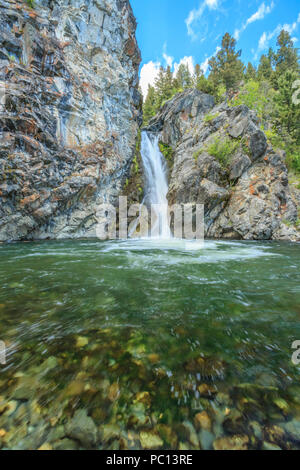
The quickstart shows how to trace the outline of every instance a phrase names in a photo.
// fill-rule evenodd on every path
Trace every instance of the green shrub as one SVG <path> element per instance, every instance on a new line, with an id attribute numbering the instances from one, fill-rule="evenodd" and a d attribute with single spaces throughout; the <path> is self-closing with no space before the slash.
<path id="1" fill-rule="evenodd" d="M 226 89 L 224 85 L 219 85 L 217 88 L 216 92 L 214 94 L 215 98 L 217 103 L 219 103 L 223 102 L 226 98 Z"/>
<path id="2" fill-rule="evenodd" d="M 160 141 L 159 143 L 159 147 L 160 151 L 164 156 L 168 164 L 173 162 L 173 158 L 174 152 L 171 146 L 168 145 Z"/>
<path id="3" fill-rule="evenodd" d="M 300 153 L 290 153 L 292 154 L 288 154 L 287 161 L 288 167 L 293 170 L 297 172 L 295 173 L 300 173 Z"/>
<path id="4" fill-rule="evenodd" d="M 219 115 L 219 113 L 213 114 L 210 113 L 208 114 L 204 117 L 204 122 L 208 123 L 212 121 L 218 117 Z"/>
<path id="5" fill-rule="evenodd" d="M 275 92 L 269 84 L 265 82 L 262 83 L 254 80 L 250 80 L 250 81 L 246 83 L 240 91 L 238 97 L 231 101 L 232 106 L 246 105 L 250 109 L 254 110 L 260 119 L 264 122 L 269 120 L 271 115 L 273 111 L 273 101 Z"/>
<path id="6" fill-rule="evenodd" d="M 286 220 L 282 220 L 282 223 L 288 227 L 290 228 L 292 224 L 291 223 L 291 222 Z"/>
<path id="7" fill-rule="evenodd" d="M 139 173 L 139 164 L 137 155 L 135 155 L 133 159 L 133 161 L 134 173 L 137 174 Z"/>
<path id="8" fill-rule="evenodd" d="M 223 168 L 226 168 L 228 165 L 231 157 L 236 151 L 240 145 L 240 141 L 234 141 L 227 137 L 223 138 L 217 136 L 212 143 L 208 145 L 206 149 L 208 153 L 217 159 Z"/>
<path id="9" fill-rule="evenodd" d="M 201 149 L 197 150 L 199 151 L 194 152 L 193 157 L 197 163 L 197 161 L 200 155 L 204 150 L 203 148 Z"/>
<path id="10" fill-rule="evenodd" d="M 34 8 L 35 6 L 35 0 L 26 0 L 27 5 L 31 8 Z"/>
<path id="11" fill-rule="evenodd" d="M 265 131 L 264 126 L 261 126 L 262 131 L 264 132 L 267 138 L 268 142 L 272 145 L 274 149 L 284 149 L 285 145 L 285 144 L 282 139 L 278 134 L 274 128 L 266 130 Z"/>
<path id="12" fill-rule="evenodd" d="M 240 140 L 241 145 L 244 153 L 250 157 L 251 155 L 251 151 L 249 143 L 249 141 L 246 137 L 242 137 Z"/>

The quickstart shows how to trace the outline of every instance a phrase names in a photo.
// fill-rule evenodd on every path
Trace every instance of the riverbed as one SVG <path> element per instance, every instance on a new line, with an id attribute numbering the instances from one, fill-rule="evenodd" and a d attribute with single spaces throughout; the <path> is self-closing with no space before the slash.
<path id="1" fill-rule="evenodd" d="M 206 241 L 204 245 L 177 240 L 88 241 L 87 240 L 5 244 L 0 246 L 0 339 L 6 346 L 6 364 L 0 365 L 0 447 L 11 449 L 86 449 L 240 449 L 300 449 L 300 366 L 292 363 L 293 342 L 300 339 L 300 250 L 299 243 Z"/>

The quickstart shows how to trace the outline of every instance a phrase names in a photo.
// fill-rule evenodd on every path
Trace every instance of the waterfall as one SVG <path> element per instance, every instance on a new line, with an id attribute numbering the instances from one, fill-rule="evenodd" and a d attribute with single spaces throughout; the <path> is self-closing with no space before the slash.
<path id="1" fill-rule="evenodd" d="M 152 233 L 155 233 L 157 238 L 171 238 L 171 234 L 168 219 L 168 203 L 167 196 L 168 190 L 167 165 L 164 157 L 159 149 L 159 136 L 143 131 L 142 133 L 141 148 L 141 154 L 143 163 L 145 180 L 145 197 L 144 202 L 149 208 L 153 207 L 155 216 L 155 222 L 152 226 Z M 153 205 L 158 205 L 154 207 Z"/>

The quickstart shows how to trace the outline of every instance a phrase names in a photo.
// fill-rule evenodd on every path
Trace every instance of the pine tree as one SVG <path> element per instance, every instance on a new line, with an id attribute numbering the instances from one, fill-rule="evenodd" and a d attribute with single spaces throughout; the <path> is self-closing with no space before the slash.
<path id="1" fill-rule="evenodd" d="M 156 112 L 156 95 L 155 90 L 153 86 L 149 85 L 148 87 L 148 91 L 147 96 L 145 100 L 143 108 L 144 124 L 146 124 L 147 125 L 152 117 L 155 116 Z"/>
<path id="2" fill-rule="evenodd" d="M 277 52 L 274 57 L 276 72 L 276 76 L 278 77 L 283 74 L 287 71 L 299 71 L 299 60 L 297 48 L 294 47 L 294 44 L 289 33 L 283 29 L 277 39 L 277 45 L 279 48 Z"/>
<path id="3" fill-rule="evenodd" d="M 170 66 L 168 66 L 165 72 L 165 84 L 164 88 L 165 100 L 172 98 L 172 97 L 176 91 L 174 89 L 174 83 L 173 74 Z"/>
<path id="4" fill-rule="evenodd" d="M 223 84 L 226 89 L 227 97 L 231 90 L 235 90 L 243 77 L 244 65 L 240 59 L 241 54 L 241 50 L 236 51 L 236 40 L 227 32 L 222 39 L 222 47 L 215 57 L 209 60 L 210 74 L 210 78 L 212 79 L 216 86 Z"/>
<path id="5" fill-rule="evenodd" d="M 157 107 L 157 111 L 161 107 L 164 102 L 172 97 L 176 91 L 174 88 L 174 81 L 172 71 L 169 65 L 165 70 L 161 65 L 158 76 L 155 80 L 155 91 Z"/>
<path id="6" fill-rule="evenodd" d="M 193 80 L 194 84 L 195 89 L 196 88 L 203 75 L 204 75 L 202 70 L 199 64 L 196 64 L 195 69 Z"/>
<path id="7" fill-rule="evenodd" d="M 165 71 L 163 67 L 161 66 L 159 70 L 159 73 L 155 80 L 155 87 L 156 99 L 160 107 L 164 100 L 165 86 Z"/>
<path id="8" fill-rule="evenodd" d="M 194 87 L 203 92 L 204 93 L 210 94 L 212 95 L 216 95 L 216 89 L 213 82 L 207 79 L 198 63 L 195 67 L 194 82 Z"/>
<path id="9" fill-rule="evenodd" d="M 183 64 L 180 64 L 176 76 L 176 88 L 180 91 L 184 90 L 185 89 L 193 87 L 193 79 L 189 69 L 187 65 Z"/>
<path id="10" fill-rule="evenodd" d="M 248 62 L 248 65 L 246 70 L 245 77 L 247 81 L 251 80 L 255 80 L 257 77 L 257 73 L 256 69 L 252 64 L 251 62 Z"/>
<path id="11" fill-rule="evenodd" d="M 299 124 L 300 116 L 300 109 L 299 105 L 294 104 L 292 99 L 294 91 L 292 85 L 299 77 L 298 73 L 292 70 L 288 70 L 279 76 L 278 83 L 278 91 L 274 98 L 275 104 L 274 120 L 277 128 L 281 135 L 285 136 L 291 142 L 297 143 L 299 148 L 300 140 L 300 128 Z"/>
<path id="12" fill-rule="evenodd" d="M 272 62 L 271 61 L 270 55 L 266 56 L 267 55 L 262 55 L 259 63 L 257 75 L 259 80 L 262 81 L 264 80 L 271 81 L 273 76 Z"/>

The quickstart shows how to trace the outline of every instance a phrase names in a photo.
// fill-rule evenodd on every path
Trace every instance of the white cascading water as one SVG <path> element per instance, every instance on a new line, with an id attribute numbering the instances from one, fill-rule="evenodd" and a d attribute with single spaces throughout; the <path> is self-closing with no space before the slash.
<path id="1" fill-rule="evenodd" d="M 159 149 L 159 136 L 142 131 L 141 148 L 141 154 L 143 163 L 145 180 L 145 203 L 150 209 L 152 205 L 158 205 L 155 211 L 156 217 L 156 221 L 153 227 L 153 233 L 155 233 L 157 238 L 171 239 L 171 233 L 168 221 L 168 203 L 167 196 L 168 190 L 167 167 L 165 159 Z"/>

